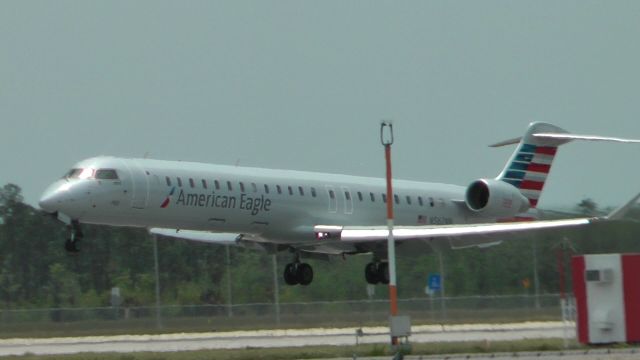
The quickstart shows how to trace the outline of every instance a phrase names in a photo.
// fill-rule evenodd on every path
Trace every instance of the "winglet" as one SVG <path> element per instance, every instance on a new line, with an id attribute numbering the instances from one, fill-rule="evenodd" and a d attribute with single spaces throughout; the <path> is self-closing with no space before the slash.
<path id="1" fill-rule="evenodd" d="M 610 213 L 605 217 L 605 219 L 610 220 L 617 220 L 623 218 L 633 206 L 637 203 L 638 199 L 640 199 L 640 193 L 633 197 L 633 198 L 623 205 L 617 208 Z"/>

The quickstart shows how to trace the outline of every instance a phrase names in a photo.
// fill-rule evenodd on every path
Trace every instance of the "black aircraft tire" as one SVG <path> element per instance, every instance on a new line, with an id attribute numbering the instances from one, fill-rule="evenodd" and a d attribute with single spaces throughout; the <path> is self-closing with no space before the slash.
<path id="1" fill-rule="evenodd" d="M 299 284 L 305 286 L 309 285 L 312 281 L 314 276 L 312 267 L 308 264 L 304 263 L 302 263 L 298 265 L 297 270 L 297 277 Z"/>
<path id="2" fill-rule="evenodd" d="M 70 252 L 74 252 L 74 245 L 71 239 L 66 239 L 64 246 L 66 251 L 72 253 Z"/>
<path id="3" fill-rule="evenodd" d="M 380 281 L 380 280 L 378 276 L 378 267 L 376 263 L 371 262 L 366 265 L 365 270 L 365 278 L 368 284 L 377 285 Z"/>
<path id="4" fill-rule="evenodd" d="M 296 264 L 292 263 L 290 263 L 286 265 L 283 276 L 286 284 L 289 285 L 296 285 L 299 283 L 296 268 L 297 268 Z"/>
<path id="5" fill-rule="evenodd" d="M 80 251 L 78 247 L 78 241 L 73 241 L 70 239 L 66 239 L 65 244 L 64 246 L 66 251 L 69 253 L 77 253 Z"/>

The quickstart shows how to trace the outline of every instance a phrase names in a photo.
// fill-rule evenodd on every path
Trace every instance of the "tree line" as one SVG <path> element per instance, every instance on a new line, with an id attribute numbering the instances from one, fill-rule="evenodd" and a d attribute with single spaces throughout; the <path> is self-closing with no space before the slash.
<path id="1" fill-rule="evenodd" d="M 85 236 L 79 254 L 68 254 L 62 245 L 69 232 L 63 223 L 23 202 L 20 186 L 8 183 L 0 191 L 0 301 L 2 308 L 75 307 L 109 306 L 112 287 L 120 288 L 123 306 L 143 306 L 155 304 L 155 287 L 153 239 L 144 229 L 83 225 Z M 542 233 L 536 236 L 520 236 L 497 246 L 485 249 L 446 250 L 441 252 L 447 296 L 521 294 L 526 291 L 524 280 L 533 281 L 536 266 L 541 294 L 559 292 L 558 250 L 565 247 L 563 260 L 567 269 L 570 254 L 628 252 L 640 251 L 640 225 L 635 222 L 616 222 L 596 225 L 587 229 L 568 230 L 562 233 Z M 272 256 L 262 252 L 230 247 L 230 263 L 227 267 L 225 249 L 220 246 L 173 239 L 158 238 L 160 292 L 162 304 L 227 304 L 227 270 L 230 271 L 232 297 L 235 304 L 271 302 L 274 294 Z M 281 276 L 284 265 L 291 260 L 291 253 L 277 255 L 281 302 L 347 300 L 367 299 L 364 267 L 372 258 L 366 255 L 336 258 L 329 262 L 311 260 L 316 277 L 311 285 L 291 287 L 284 285 Z M 438 253 L 409 254 L 399 251 L 398 264 L 399 295 L 404 298 L 426 296 L 424 292 L 428 275 L 440 271 Z M 598 213 L 597 204 L 587 198 L 575 206 L 576 213 L 591 215 Z M 386 298 L 386 286 L 377 286 L 375 298 Z M 640 219 L 640 213 L 635 209 L 630 216 Z M 551 214 L 546 216 L 561 217 L 566 215 Z"/>

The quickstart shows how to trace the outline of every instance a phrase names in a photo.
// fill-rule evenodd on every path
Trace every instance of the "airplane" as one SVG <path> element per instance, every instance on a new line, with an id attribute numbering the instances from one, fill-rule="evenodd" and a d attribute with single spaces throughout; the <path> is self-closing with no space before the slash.
<path id="1" fill-rule="evenodd" d="M 81 224 L 96 224 L 146 228 L 152 234 L 222 245 L 231 245 L 273 252 L 290 251 L 293 259 L 284 269 L 284 280 L 287 285 L 310 285 L 314 275 L 312 267 L 300 259 L 363 254 L 372 254 L 372 260 L 365 267 L 365 279 L 370 284 L 389 284 L 389 275 L 386 242 L 388 234 L 385 216 L 386 201 L 393 201 L 396 225 L 393 231 L 399 251 L 446 245 L 454 249 L 493 246 L 514 235 L 550 229 L 587 226 L 595 222 L 619 219 L 636 203 L 640 194 L 605 217 L 536 221 L 537 205 L 559 145 L 575 140 L 608 141 L 638 144 L 639 140 L 572 134 L 550 123 L 536 122 L 530 124 L 522 137 L 501 142 L 492 146 L 518 145 L 498 177 L 473 180 L 468 186 L 400 180 L 393 180 L 393 199 L 386 199 L 385 179 L 322 173 L 219 165 L 190 162 L 100 156 L 81 161 L 46 189 L 39 201 L 40 208 L 67 224 L 71 235 L 65 242 L 65 249 L 72 253 L 80 251 L 78 245 L 83 236 Z"/>

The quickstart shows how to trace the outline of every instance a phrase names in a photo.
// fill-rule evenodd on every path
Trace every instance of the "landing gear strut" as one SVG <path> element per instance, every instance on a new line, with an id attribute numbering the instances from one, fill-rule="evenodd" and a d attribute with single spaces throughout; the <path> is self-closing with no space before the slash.
<path id="1" fill-rule="evenodd" d="M 388 262 L 381 262 L 375 261 L 367 264 L 365 268 L 365 276 L 367 283 L 374 285 L 380 283 L 385 284 L 389 284 L 389 268 Z"/>
<path id="2" fill-rule="evenodd" d="M 69 238 L 66 239 L 65 244 L 65 250 L 70 253 L 75 253 L 79 252 L 78 243 L 83 239 L 83 234 L 78 221 L 74 219 L 68 227 L 70 231 Z"/>
<path id="3" fill-rule="evenodd" d="M 291 263 L 287 264 L 284 271 L 284 280 L 287 285 L 295 285 L 299 284 L 304 286 L 308 285 L 312 282 L 313 278 L 313 269 L 309 264 L 296 261 Z"/>

